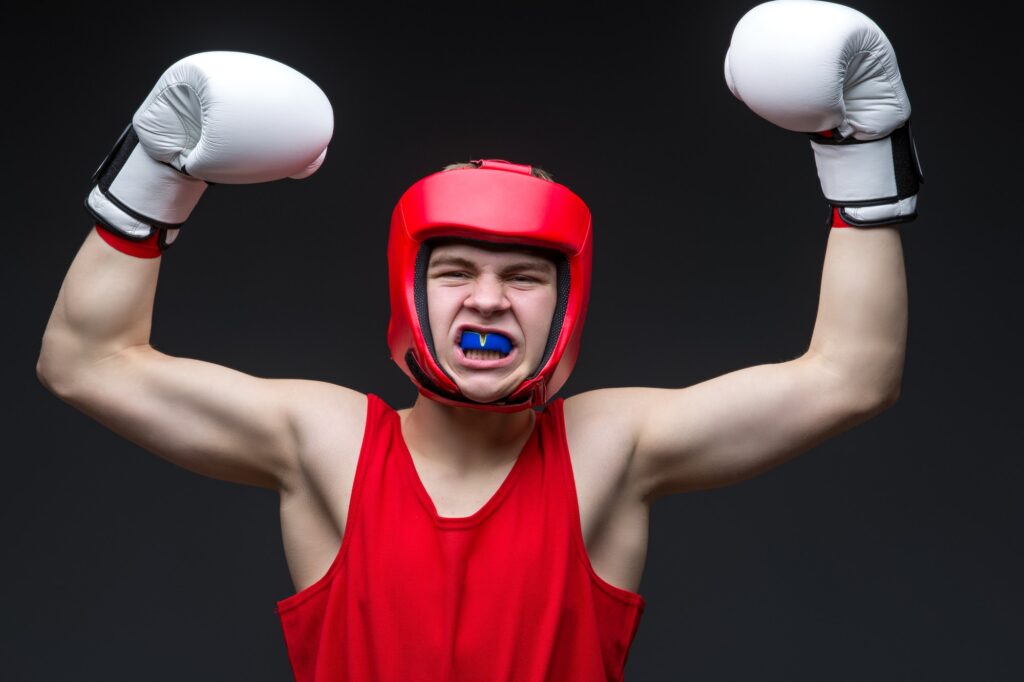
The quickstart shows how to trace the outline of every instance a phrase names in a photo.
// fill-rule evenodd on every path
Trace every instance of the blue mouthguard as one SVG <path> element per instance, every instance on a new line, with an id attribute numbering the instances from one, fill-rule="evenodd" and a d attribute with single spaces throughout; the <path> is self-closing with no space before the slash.
<path id="1" fill-rule="evenodd" d="M 504 354 L 508 354 L 511 350 L 512 346 L 511 342 L 501 334 L 493 333 L 486 333 L 482 334 L 472 331 L 463 331 L 460 341 L 460 347 L 464 350 L 474 349 L 499 351 Z"/>

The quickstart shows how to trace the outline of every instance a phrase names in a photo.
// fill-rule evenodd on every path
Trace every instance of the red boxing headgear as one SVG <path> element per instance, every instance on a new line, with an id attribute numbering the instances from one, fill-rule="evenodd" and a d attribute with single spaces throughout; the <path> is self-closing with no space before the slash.
<path id="1" fill-rule="evenodd" d="M 441 171 L 421 179 L 404 192 L 393 212 L 388 247 L 391 314 L 387 336 L 391 357 L 418 388 L 422 395 L 445 404 L 493 411 L 512 412 L 546 404 L 566 381 L 576 362 L 589 297 L 592 254 L 591 214 L 585 203 L 564 185 L 532 176 L 532 167 L 491 159 L 475 161 L 480 167 Z M 562 255 L 557 267 L 557 301 L 548 340 L 539 366 L 503 400 L 481 404 L 462 396 L 455 382 L 439 364 L 434 348 L 427 310 L 426 273 L 432 247 L 431 238 L 450 237 L 496 243 L 542 247 Z"/>

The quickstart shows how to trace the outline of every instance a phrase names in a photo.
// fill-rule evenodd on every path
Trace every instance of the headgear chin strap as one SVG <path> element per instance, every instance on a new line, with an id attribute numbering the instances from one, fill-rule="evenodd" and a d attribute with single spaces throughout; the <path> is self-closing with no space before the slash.
<path id="1" fill-rule="evenodd" d="M 392 214 L 388 250 L 391 314 L 387 336 L 391 357 L 418 388 L 422 395 L 448 405 L 508 413 L 544 405 L 564 384 L 576 363 L 589 296 L 592 254 L 591 214 L 584 202 L 564 185 L 532 176 L 532 167 L 489 158 L 477 161 L 479 167 L 437 172 L 418 181 L 402 195 Z M 538 367 L 503 400 L 481 404 L 463 396 L 454 380 L 438 363 L 429 322 L 426 292 L 426 272 L 432 248 L 431 238 L 450 237 L 493 243 L 542 247 L 562 255 L 557 268 L 557 302 L 545 351 Z"/>

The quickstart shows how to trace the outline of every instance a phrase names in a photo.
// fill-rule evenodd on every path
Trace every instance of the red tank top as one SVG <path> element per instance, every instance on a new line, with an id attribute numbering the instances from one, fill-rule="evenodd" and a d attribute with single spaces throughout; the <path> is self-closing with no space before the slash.
<path id="1" fill-rule="evenodd" d="M 473 682 L 622 681 L 627 656 L 645 607 L 644 597 L 606 582 L 592 568 L 583 542 L 573 474 L 564 432 L 563 399 L 558 397 L 536 415 L 534 430 L 503 483 L 486 504 L 470 517 L 440 517 L 419 477 L 402 435 L 399 414 L 379 397 L 369 393 L 365 428 L 341 547 L 328 571 L 314 584 L 276 603 L 290 662 L 296 682 Z"/>

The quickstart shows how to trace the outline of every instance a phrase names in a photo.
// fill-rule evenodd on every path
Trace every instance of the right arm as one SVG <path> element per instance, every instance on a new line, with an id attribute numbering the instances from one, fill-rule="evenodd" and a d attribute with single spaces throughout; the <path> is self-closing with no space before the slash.
<path id="1" fill-rule="evenodd" d="M 93 228 L 89 233 L 66 275 L 43 337 L 36 373 L 43 384 L 58 397 L 144 449 L 186 469 L 213 478 L 284 491 L 296 486 L 304 406 L 315 405 L 326 399 L 355 407 L 363 397 L 355 391 L 317 381 L 259 378 L 215 364 L 167 355 L 150 346 L 152 311 L 161 257 L 136 259 L 107 245 Z"/>

